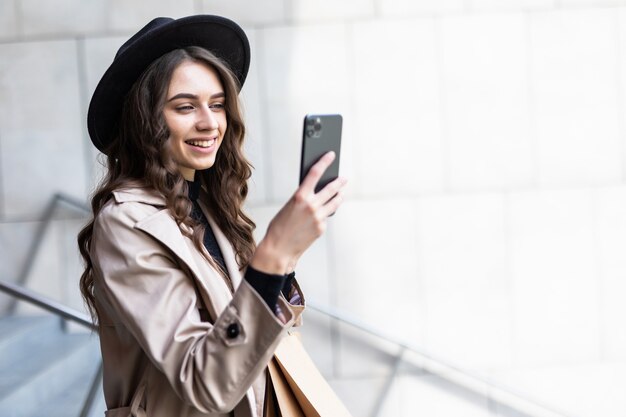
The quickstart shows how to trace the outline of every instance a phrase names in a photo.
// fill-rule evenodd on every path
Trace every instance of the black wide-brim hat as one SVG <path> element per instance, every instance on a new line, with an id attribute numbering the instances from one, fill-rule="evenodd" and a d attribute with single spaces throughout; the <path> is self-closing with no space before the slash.
<path id="1" fill-rule="evenodd" d="M 120 47 L 111 65 L 104 74 L 96 88 L 90 103 L 87 117 L 89 135 L 94 145 L 103 153 L 116 136 L 124 100 L 134 83 L 151 63 L 163 55 L 173 50 L 190 46 L 197 46 L 209 50 L 227 64 L 238 80 L 240 87 L 243 86 L 250 65 L 250 49 L 248 40 L 243 30 L 234 22 L 223 17 L 210 15 L 197 15 L 176 19 L 159 17 L 150 22 Z"/>

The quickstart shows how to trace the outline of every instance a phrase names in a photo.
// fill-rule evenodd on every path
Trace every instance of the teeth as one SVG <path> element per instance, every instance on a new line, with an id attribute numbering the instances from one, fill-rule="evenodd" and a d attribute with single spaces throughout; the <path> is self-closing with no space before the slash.
<path id="1" fill-rule="evenodd" d="M 215 141 L 215 139 L 211 139 L 209 140 L 193 140 L 185 141 L 189 144 L 195 146 L 206 148 L 212 146 Z"/>

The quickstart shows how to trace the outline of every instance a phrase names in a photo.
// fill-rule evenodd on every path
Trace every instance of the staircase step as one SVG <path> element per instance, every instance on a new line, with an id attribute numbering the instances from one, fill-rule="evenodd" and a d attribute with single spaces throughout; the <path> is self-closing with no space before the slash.
<path id="1" fill-rule="evenodd" d="M 30 325 L 33 321 L 41 318 L 42 317 L 19 316 L 8 316 L 0 319 L 0 342 L 2 342 L 2 339 L 6 336 L 13 333 L 15 331 L 21 329 L 25 325 Z"/>
<path id="2" fill-rule="evenodd" d="M 10 393 L 19 384 L 28 380 L 58 361 L 63 361 L 67 356 L 71 356 L 73 351 L 81 347 L 88 339 L 86 336 L 64 336 L 60 333 L 49 335 L 44 339 L 37 343 L 25 344 L 21 346 L 21 351 L 9 357 L 4 357 L 0 358 L 0 397 L 1 398 Z"/>
<path id="3" fill-rule="evenodd" d="M 64 390 L 58 394 L 50 401 L 45 413 L 46 417 L 63 417 L 72 416 L 76 417 L 80 415 L 98 368 L 99 363 L 96 360 L 92 365 L 84 368 L 77 376 L 76 380 Z M 92 408 L 98 403 L 100 395 L 101 385 L 98 385 L 99 390 L 98 394 L 94 399 L 94 404 L 92 404 Z M 104 408 L 98 413 L 98 417 L 102 417 L 104 413 Z M 29 417 L 40 417 L 41 414 L 36 413 Z"/>
<path id="4" fill-rule="evenodd" d="M 18 319 L 20 325 L 1 323 L 0 330 L 7 330 L 0 335 L 0 392 L 0 416 L 13 417 L 50 415 L 47 410 L 67 397 L 69 403 L 58 407 L 66 407 L 66 416 L 75 414 L 68 412 L 67 408 L 75 405 L 80 410 L 90 383 L 100 361 L 98 338 L 90 334 L 66 334 L 62 332 L 57 318 L 52 320 L 28 320 Z M 69 388 L 78 384 L 82 385 L 82 391 Z M 82 400 L 78 401 L 72 395 L 78 396 L 83 391 Z"/>
<path id="5" fill-rule="evenodd" d="M 0 371 L 2 371 L 5 363 L 20 355 L 24 349 L 24 346 L 35 346 L 46 340 L 53 335 L 60 333 L 61 327 L 61 322 L 59 318 L 52 316 L 11 316 L 0 319 Z"/>

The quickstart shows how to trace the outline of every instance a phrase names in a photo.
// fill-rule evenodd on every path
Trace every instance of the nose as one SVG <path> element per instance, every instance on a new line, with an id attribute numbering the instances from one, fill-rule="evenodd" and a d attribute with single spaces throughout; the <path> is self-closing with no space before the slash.
<path id="1" fill-rule="evenodd" d="M 216 130 L 218 127 L 218 123 L 216 118 L 211 109 L 207 106 L 203 106 L 201 110 L 197 113 L 198 117 L 196 121 L 196 128 L 200 131 L 207 131 Z"/>

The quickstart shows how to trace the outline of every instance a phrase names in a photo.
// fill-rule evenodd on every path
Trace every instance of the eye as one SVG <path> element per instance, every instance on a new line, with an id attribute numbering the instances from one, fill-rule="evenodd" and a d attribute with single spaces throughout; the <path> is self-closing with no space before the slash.
<path id="1" fill-rule="evenodd" d="M 210 104 L 209 107 L 210 108 L 215 111 L 220 111 L 224 109 L 225 107 L 224 103 L 212 103 L 214 104 Z"/>
<path id="2" fill-rule="evenodd" d="M 180 105 L 182 106 L 177 106 L 176 109 L 178 111 L 188 111 L 193 110 L 193 106 L 189 105 Z"/>

